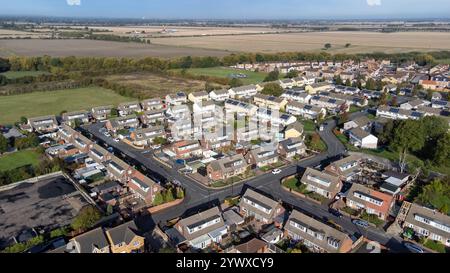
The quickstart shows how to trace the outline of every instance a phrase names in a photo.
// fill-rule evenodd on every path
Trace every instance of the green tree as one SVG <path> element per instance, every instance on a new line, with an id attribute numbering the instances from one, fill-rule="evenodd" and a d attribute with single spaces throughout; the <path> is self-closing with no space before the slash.
<path id="1" fill-rule="evenodd" d="M 78 214 L 73 220 L 71 225 L 74 230 L 79 231 L 83 231 L 91 228 L 100 220 L 102 216 L 99 210 L 93 206 L 92 205 L 88 205 L 88 206 L 83 207 Z"/>
<path id="2" fill-rule="evenodd" d="M 279 96 L 282 95 L 284 90 L 283 89 L 279 84 L 275 83 L 267 83 L 264 87 L 261 93 L 267 95 Z"/>
<path id="3" fill-rule="evenodd" d="M 324 46 L 325 49 L 328 50 L 333 46 L 329 43 L 326 43 Z"/>
<path id="4" fill-rule="evenodd" d="M 11 65 L 8 59 L 0 58 L 0 73 L 6 72 L 10 70 L 11 69 Z"/>
<path id="5" fill-rule="evenodd" d="M 436 148 L 434 153 L 433 160 L 434 163 L 440 166 L 447 164 L 450 162 L 450 134 L 448 133 L 438 139 L 437 142 Z"/>
<path id="6" fill-rule="evenodd" d="M 111 111 L 110 115 L 113 117 L 115 117 L 119 116 L 119 113 L 117 109 L 116 108 L 112 108 Z"/>
<path id="7" fill-rule="evenodd" d="M 374 79 L 370 78 L 366 81 L 366 83 L 365 88 L 369 90 L 375 90 L 376 88 L 376 83 Z"/>
<path id="8" fill-rule="evenodd" d="M 298 76 L 299 74 L 300 73 L 296 70 L 292 70 L 290 71 L 286 74 L 285 78 L 294 78 Z"/>
<path id="9" fill-rule="evenodd" d="M 107 209 L 106 211 L 107 215 L 112 215 L 114 211 L 114 207 L 112 205 L 108 204 Z"/>
<path id="10" fill-rule="evenodd" d="M 417 151 L 423 148 L 425 144 L 425 133 L 424 128 L 421 123 L 413 120 L 402 120 L 393 130 L 393 138 L 390 144 L 391 149 L 399 152 L 399 163 L 402 174 L 405 169 L 406 165 L 406 159 L 409 152 Z"/>
<path id="11" fill-rule="evenodd" d="M 348 43 L 344 46 L 347 48 L 348 48 L 352 45 L 349 43 Z"/>
<path id="12" fill-rule="evenodd" d="M 339 76 L 341 75 L 337 75 L 335 78 L 335 84 L 338 85 L 343 85 L 343 82 L 341 77 Z"/>
<path id="13" fill-rule="evenodd" d="M 22 116 L 20 119 L 20 123 L 25 124 L 29 121 L 28 120 L 26 117 Z"/>
<path id="14" fill-rule="evenodd" d="M 385 105 L 387 104 L 388 96 L 386 92 L 382 92 L 382 93 L 378 101 L 378 104 L 381 105 Z"/>
<path id="15" fill-rule="evenodd" d="M 232 78 L 229 82 L 229 84 L 231 88 L 243 86 L 243 84 L 242 80 L 236 78 Z"/>
<path id="16" fill-rule="evenodd" d="M 176 198 L 179 199 L 183 199 L 184 197 L 184 190 L 182 188 L 178 187 L 177 190 Z"/>
<path id="17" fill-rule="evenodd" d="M 450 202 L 450 178 L 448 177 L 442 179 L 435 179 L 429 184 L 423 187 L 422 191 L 417 198 L 419 202 L 426 206 L 430 205 L 437 209 L 441 212 L 445 214 L 449 214 Z"/>
<path id="18" fill-rule="evenodd" d="M 155 145 L 166 145 L 168 141 L 167 140 L 166 138 L 161 137 L 157 137 L 153 139 L 152 143 Z"/>
<path id="19" fill-rule="evenodd" d="M 171 188 L 167 189 L 164 193 L 164 202 L 170 202 L 175 200 L 173 192 L 173 190 L 174 189 Z"/>
<path id="20" fill-rule="evenodd" d="M 158 192 L 155 196 L 153 201 L 153 205 L 156 206 L 160 205 L 164 203 L 164 198 L 161 192 Z"/>
<path id="21" fill-rule="evenodd" d="M 271 72 L 265 77 L 264 82 L 268 82 L 275 81 L 279 79 L 279 71 L 277 70 L 275 70 Z"/>
<path id="22" fill-rule="evenodd" d="M 4 134 L 0 134 L 0 154 L 1 154 L 7 151 L 8 149 L 8 140 L 2 135 Z"/>

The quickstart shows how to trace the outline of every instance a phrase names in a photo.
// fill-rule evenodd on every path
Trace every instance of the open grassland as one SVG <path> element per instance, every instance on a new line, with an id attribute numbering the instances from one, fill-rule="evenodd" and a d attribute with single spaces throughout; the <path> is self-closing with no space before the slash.
<path id="1" fill-rule="evenodd" d="M 112 104 L 116 105 L 122 102 L 135 100 L 121 96 L 109 90 L 96 87 L 85 88 L 62 90 L 57 91 L 39 92 L 19 95 L 5 96 L 0 96 L 0 124 L 10 124 L 19 121 L 21 116 L 32 117 L 54 114 L 59 114 L 63 111 L 73 111 L 85 109 L 88 110 L 92 107 Z"/>
<path id="2" fill-rule="evenodd" d="M 243 74 L 247 76 L 247 78 L 239 78 L 244 84 L 261 83 L 267 75 L 266 73 L 241 70 L 223 67 L 215 67 L 213 68 L 196 68 L 188 69 L 186 72 L 193 75 L 206 76 L 222 78 L 226 78 L 230 79 L 233 74 Z M 175 71 L 180 71 L 179 69 Z"/>
<path id="3" fill-rule="evenodd" d="M 168 94 L 183 91 L 187 93 L 201 91 L 205 90 L 205 81 L 192 80 L 175 77 L 171 77 L 146 73 L 135 73 L 131 74 L 112 75 L 106 79 L 109 81 L 131 87 L 144 97 L 146 98 L 163 97 Z M 222 86 L 218 85 L 213 87 L 221 88 Z"/>
<path id="4" fill-rule="evenodd" d="M 6 57 L 15 55 L 20 56 L 41 56 L 45 55 L 62 57 L 71 56 L 113 57 L 133 57 L 137 58 L 144 57 L 156 57 L 167 58 L 184 56 L 188 55 L 195 56 L 223 56 L 231 54 L 224 50 L 217 50 L 160 45 L 135 43 L 103 41 L 87 40 L 57 40 L 32 39 L 28 40 L 0 40 L 0 57 Z"/>
<path id="5" fill-rule="evenodd" d="M 9 72 L 1 73 L 0 74 L 8 78 L 9 79 L 15 79 L 27 76 L 38 76 L 43 74 L 47 74 L 47 72 L 39 71 L 7 71 Z"/>
<path id="6" fill-rule="evenodd" d="M 39 162 L 40 155 L 34 150 L 24 150 L 20 151 L 5 155 L 1 156 L 0 157 L 0 171 L 6 171 L 11 170 L 28 165 L 32 165 L 34 166 L 38 164 Z"/>
<path id="7" fill-rule="evenodd" d="M 334 53 L 359 53 L 380 52 L 393 53 L 413 51 L 427 51 L 450 50 L 450 33 L 428 32 L 402 32 L 390 33 L 368 32 L 310 32 L 306 33 L 291 33 L 236 36 L 183 37 L 179 38 L 155 38 L 151 40 L 153 44 L 198 48 L 247 52 L 266 52 L 268 53 L 288 51 L 321 51 L 326 43 L 332 43 L 332 48 L 327 52 Z M 349 47 L 344 46 L 349 43 Z"/>

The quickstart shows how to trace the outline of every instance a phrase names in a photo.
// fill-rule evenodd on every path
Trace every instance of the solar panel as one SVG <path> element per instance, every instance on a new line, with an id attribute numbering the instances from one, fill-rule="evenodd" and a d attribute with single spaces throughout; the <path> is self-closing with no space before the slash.
<path id="1" fill-rule="evenodd" d="M 285 114 L 283 114 L 283 116 L 282 114 L 280 118 L 284 120 L 286 120 L 290 118 L 290 116 Z"/>
<path id="2" fill-rule="evenodd" d="M 395 108 L 390 108 L 390 112 L 395 113 L 399 113 L 399 109 Z"/>
<path id="3" fill-rule="evenodd" d="M 331 103 L 336 103 L 336 99 L 329 99 L 328 102 Z"/>
<path id="4" fill-rule="evenodd" d="M 412 112 L 411 116 L 412 115 L 414 117 L 422 117 L 422 113 L 416 111 Z"/>
<path id="5" fill-rule="evenodd" d="M 276 99 L 276 97 L 272 96 L 268 97 L 268 100 L 273 101 L 277 100 Z"/>
<path id="6" fill-rule="evenodd" d="M 311 110 L 312 108 L 312 106 L 310 105 L 306 105 L 303 107 L 307 110 Z"/>
<path id="7" fill-rule="evenodd" d="M 320 99 L 320 96 L 315 96 L 311 99 L 318 100 Z"/>

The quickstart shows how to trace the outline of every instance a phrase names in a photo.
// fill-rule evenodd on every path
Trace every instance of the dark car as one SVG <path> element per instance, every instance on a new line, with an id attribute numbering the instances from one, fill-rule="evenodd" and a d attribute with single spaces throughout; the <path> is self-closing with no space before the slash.
<path id="1" fill-rule="evenodd" d="M 338 210 L 330 208 L 328 211 L 333 215 L 339 218 L 343 217 L 342 212 L 341 214 Z"/>

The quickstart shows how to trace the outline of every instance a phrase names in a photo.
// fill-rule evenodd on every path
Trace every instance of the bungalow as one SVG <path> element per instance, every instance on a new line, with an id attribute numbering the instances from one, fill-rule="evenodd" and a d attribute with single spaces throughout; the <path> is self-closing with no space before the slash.
<path id="1" fill-rule="evenodd" d="M 151 126 L 151 127 L 139 129 L 135 130 L 136 131 L 131 132 L 130 137 L 132 141 L 135 146 L 143 147 L 146 146 L 151 145 L 154 139 L 158 137 L 164 137 L 165 135 L 165 131 L 163 126 Z"/>
<path id="2" fill-rule="evenodd" d="M 266 95 L 264 94 L 256 94 L 253 99 L 255 104 L 260 107 L 268 108 L 276 110 L 280 110 L 285 108 L 287 101 L 285 98 Z"/>
<path id="3" fill-rule="evenodd" d="M 297 155 L 302 156 L 306 154 L 306 146 L 303 138 L 289 138 L 284 140 L 283 140 L 278 143 L 277 152 L 279 155 L 283 157 L 288 159 L 292 158 Z"/>
<path id="4" fill-rule="evenodd" d="M 223 89 L 219 90 L 214 90 L 209 93 L 210 98 L 215 101 L 218 102 L 222 102 L 230 98 L 230 95 L 228 91 L 229 90 Z"/>
<path id="5" fill-rule="evenodd" d="M 143 111 L 148 111 L 165 109 L 166 107 L 166 106 L 160 98 L 155 98 L 151 99 L 148 99 L 141 102 L 141 104 Z"/>
<path id="6" fill-rule="evenodd" d="M 65 252 L 72 253 L 110 253 L 110 245 L 106 237 L 102 228 L 99 227 L 92 230 L 77 236 L 71 239 L 67 245 Z"/>
<path id="7" fill-rule="evenodd" d="M 196 214 L 192 216 L 182 219 L 174 226 L 177 231 L 185 238 L 185 242 L 190 246 L 195 249 L 204 249 L 214 243 L 221 243 L 223 236 L 228 232 L 226 227 L 220 211 L 218 207 L 214 207 L 207 210 Z"/>
<path id="8" fill-rule="evenodd" d="M 111 253 L 143 253 L 145 246 L 145 238 L 141 232 L 137 227 L 134 221 L 129 221 L 113 228 L 106 230 L 106 236 L 111 246 Z"/>
<path id="9" fill-rule="evenodd" d="M 200 102 L 209 100 L 209 94 L 205 91 L 202 91 L 198 92 L 194 92 L 189 94 L 188 97 L 189 101 L 191 101 L 193 103 L 200 103 Z"/>
<path id="10" fill-rule="evenodd" d="M 123 117 L 126 116 L 137 113 L 137 112 L 141 112 L 142 110 L 140 103 L 137 101 L 133 102 L 131 102 L 123 103 L 119 104 L 118 107 L 119 115 Z"/>
<path id="11" fill-rule="evenodd" d="M 108 177 L 111 179 L 118 181 L 123 184 L 127 184 L 129 177 L 133 176 L 134 169 L 129 165 L 115 156 L 111 156 L 111 160 L 106 163 L 106 168 L 108 172 Z"/>
<path id="12" fill-rule="evenodd" d="M 321 172 L 311 168 L 307 168 L 301 179 L 301 183 L 305 185 L 307 190 L 314 192 L 326 198 L 331 199 L 335 197 L 342 187 L 342 183 L 337 176 L 331 175 L 325 172 Z"/>
<path id="13" fill-rule="evenodd" d="M 91 111 L 93 118 L 97 120 L 106 120 L 111 113 L 111 110 L 114 108 L 112 107 L 114 106 L 111 105 L 107 106 L 93 107 Z"/>
<path id="14" fill-rule="evenodd" d="M 152 205 L 156 194 L 162 190 L 161 186 L 149 178 L 138 171 L 134 171 L 134 172 L 130 177 L 128 181 L 127 185 L 131 193 L 137 198 L 143 201 L 148 205 Z"/>
<path id="15" fill-rule="evenodd" d="M 312 251 L 322 253 L 349 253 L 353 247 L 353 240 L 346 234 L 334 228 L 296 210 L 293 210 L 284 227 L 285 232 L 287 236 L 296 241 L 300 241 Z"/>
<path id="16" fill-rule="evenodd" d="M 407 208 L 405 212 L 406 216 L 402 224 L 403 228 L 410 228 L 414 230 L 416 235 L 424 238 L 439 242 L 443 244 L 447 247 L 450 247 L 450 218 L 449 216 L 432 209 L 424 207 L 414 203 L 404 202 L 402 209 Z"/>
<path id="17" fill-rule="evenodd" d="M 297 82 L 295 80 L 291 79 L 280 79 L 282 80 L 278 80 L 278 84 L 284 89 L 290 89 L 296 86 L 297 86 Z"/>
<path id="18" fill-rule="evenodd" d="M 110 160 L 111 160 L 112 154 L 105 149 L 100 146 L 99 145 L 94 143 L 92 148 L 91 148 L 89 152 L 89 156 L 96 162 L 100 164 L 101 164 Z"/>
<path id="19" fill-rule="evenodd" d="M 284 98 L 289 101 L 296 101 L 301 103 L 305 103 L 305 104 L 309 103 L 311 96 L 311 95 L 306 92 L 304 91 L 306 90 L 287 90 L 289 91 L 285 91 L 281 96 L 283 98 Z"/>
<path id="20" fill-rule="evenodd" d="M 173 143 L 169 149 L 174 153 L 176 158 L 179 159 L 184 159 L 196 156 L 201 156 L 203 152 L 201 146 L 197 140 L 184 140 Z"/>
<path id="21" fill-rule="evenodd" d="M 346 205 L 352 209 L 363 210 L 368 214 L 374 215 L 385 221 L 393 204 L 393 198 L 391 195 L 374 190 L 368 188 L 361 184 L 353 183 L 346 196 Z"/>
<path id="22" fill-rule="evenodd" d="M 295 101 L 290 101 L 286 106 L 286 112 L 292 115 L 299 116 L 305 119 L 315 120 L 321 117 L 323 117 L 322 118 L 326 116 L 326 110 L 325 108 L 312 105 L 299 102 Z"/>
<path id="23" fill-rule="evenodd" d="M 370 132 L 371 126 L 371 122 L 368 118 L 367 116 L 362 116 L 357 118 L 356 118 L 344 123 L 344 130 L 346 131 L 350 130 L 354 128 L 360 128 L 363 130 L 369 130 Z"/>
<path id="24" fill-rule="evenodd" d="M 244 86 L 232 88 L 228 90 L 230 97 L 236 99 L 244 98 L 248 98 L 252 97 L 258 93 L 258 87 L 255 85 L 246 85 L 248 86 Z"/>
<path id="25" fill-rule="evenodd" d="M 179 105 L 187 103 L 187 97 L 185 93 L 183 92 L 179 92 L 175 94 L 170 94 L 166 95 L 165 100 L 167 104 L 172 105 Z"/>
<path id="26" fill-rule="evenodd" d="M 117 132 L 118 130 L 130 128 L 135 128 L 139 127 L 139 121 L 136 115 L 131 115 L 129 116 L 123 117 L 119 117 L 114 119 L 108 120 L 105 125 L 108 130 L 113 132 Z"/>
<path id="27" fill-rule="evenodd" d="M 378 145 L 378 138 L 366 131 L 358 127 L 359 128 L 354 128 L 349 131 L 349 142 L 356 147 L 358 147 L 368 149 L 377 149 Z"/>
<path id="28" fill-rule="evenodd" d="M 162 123 L 165 119 L 165 109 L 153 109 L 155 110 L 150 110 L 146 111 L 140 116 L 140 120 L 143 124 L 147 125 L 151 124 Z"/>
<path id="29" fill-rule="evenodd" d="M 246 172 L 248 165 L 244 158 L 243 154 L 235 154 L 237 155 L 230 156 L 219 160 L 213 161 L 207 166 L 208 177 L 214 181 L 227 179 L 241 174 Z"/>
<path id="30" fill-rule="evenodd" d="M 350 181 L 355 175 L 360 173 L 361 171 L 361 167 L 360 165 L 361 161 L 361 157 L 354 155 L 352 155 L 332 163 L 325 168 L 325 171 L 333 175 L 339 176 L 341 180 L 346 181 Z"/>
<path id="31" fill-rule="evenodd" d="M 242 197 L 239 203 L 240 212 L 245 218 L 253 217 L 264 224 L 278 223 L 282 223 L 285 210 L 282 205 L 278 202 L 271 199 L 251 189 L 247 189 L 245 193 Z"/>
<path id="32" fill-rule="evenodd" d="M 278 162 L 279 158 L 275 148 L 271 148 L 259 147 L 248 152 L 245 157 L 247 161 L 250 165 L 255 166 L 259 168 Z"/>
<path id="33" fill-rule="evenodd" d="M 28 121 L 28 125 L 31 126 L 32 130 L 33 130 L 40 133 L 46 133 L 55 132 L 58 128 L 58 123 L 55 116 L 53 115 L 49 115 L 51 116 L 46 116 L 33 118 L 29 118 Z"/>
<path id="34" fill-rule="evenodd" d="M 62 121 L 70 126 L 71 126 L 75 125 L 75 121 L 78 120 L 82 123 L 86 123 L 89 122 L 89 115 L 88 111 L 83 110 L 81 111 L 80 111 L 65 113 L 62 114 Z"/>
<path id="35" fill-rule="evenodd" d="M 331 84 L 324 82 L 320 83 L 316 83 L 309 85 L 306 86 L 305 89 L 309 94 L 315 94 L 322 91 L 329 91 L 333 89 L 333 87 Z"/>

